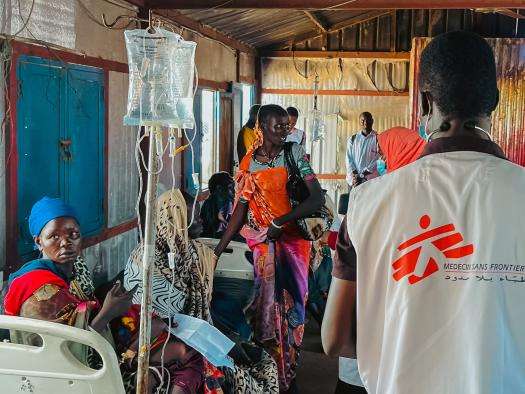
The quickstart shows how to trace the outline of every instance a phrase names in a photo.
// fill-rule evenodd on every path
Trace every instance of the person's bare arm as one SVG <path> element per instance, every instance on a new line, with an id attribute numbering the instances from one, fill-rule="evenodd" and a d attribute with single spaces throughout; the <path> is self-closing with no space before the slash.
<path id="1" fill-rule="evenodd" d="M 245 223 L 248 211 L 248 203 L 246 202 L 239 201 L 234 210 L 232 216 L 224 233 L 220 241 L 216 247 L 214 253 L 217 258 L 221 255 L 235 235 L 236 235 Z"/>
<path id="2" fill-rule="evenodd" d="M 321 333 L 323 349 L 327 355 L 333 357 L 340 356 L 356 358 L 356 341 L 355 318 L 356 296 L 356 282 L 344 280 L 333 277 L 332 280 L 322 325 Z"/>

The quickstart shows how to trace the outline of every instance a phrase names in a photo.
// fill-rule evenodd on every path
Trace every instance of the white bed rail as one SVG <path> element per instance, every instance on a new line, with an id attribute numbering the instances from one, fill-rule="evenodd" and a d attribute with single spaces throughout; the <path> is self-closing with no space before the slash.
<path id="1" fill-rule="evenodd" d="M 54 394 L 70 393 L 81 394 L 124 394 L 124 389 L 116 355 L 111 345 L 97 332 L 84 330 L 66 325 L 39 320 L 10 316 L 0 315 L 0 329 L 16 330 L 39 334 L 43 341 L 43 345 L 38 347 L 8 342 L 0 342 L 0 393 L 31 393 Z M 95 370 L 81 363 L 71 352 L 68 346 L 69 342 L 85 344 L 93 348 L 100 354 L 103 364 L 101 370 Z"/>

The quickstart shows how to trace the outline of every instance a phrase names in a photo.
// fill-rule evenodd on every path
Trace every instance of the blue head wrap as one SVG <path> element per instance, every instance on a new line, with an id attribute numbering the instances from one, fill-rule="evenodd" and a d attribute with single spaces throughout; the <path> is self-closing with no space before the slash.
<path id="1" fill-rule="evenodd" d="M 43 198 L 35 203 L 32 208 L 29 218 L 29 229 L 32 236 L 35 237 L 39 236 L 46 224 L 55 219 L 61 217 L 70 217 L 74 218 L 78 221 L 76 212 L 73 207 L 65 203 L 62 199 L 58 198 L 43 197 Z"/>

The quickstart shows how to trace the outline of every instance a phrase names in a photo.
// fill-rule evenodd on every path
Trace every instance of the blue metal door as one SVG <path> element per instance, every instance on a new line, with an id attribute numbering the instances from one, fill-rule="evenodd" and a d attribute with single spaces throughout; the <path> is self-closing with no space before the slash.
<path id="1" fill-rule="evenodd" d="M 71 143 L 70 147 L 71 155 L 66 167 L 66 184 L 65 196 L 67 200 L 77 208 L 83 236 L 92 235 L 98 232 L 104 223 L 104 163 L 103 159 L 104 145 L 104 107 L 103 74 L 100 70 L 90 67 L 74 66 L 69 68 L 67 75 L 67 121 L 66 134 Z"/>
<path id="2" fill-rule="evenodd" d="M 93 235 L 100 231 L 104 223 L 104 102 L 104 82 L 102 69 L 65 64 L 36 57 L 23 56 L 18 62 L 19 94 L 17 105 L 18 183 L 18 252 L 24 261 L 34 256 L 34 243 L 28 230 L 27 219 L 33 204 L 43 196 L 60 197 L 72 204 L 77 210 L 82 230 L 84 235 Z"/>
<path id="3" fill-rule="evenodd" d="M 44 195 L 59 196 L 63 194 L 63 180 L 64 174 L 59 149 L 59 142 L 63 137 L 62 132 L 64 128 L 64 105 L 62 91 L 63 90 L 62 67 L 35 59 L 23 58 L 18 65 L 19 86 L 17 134 L 19 159 L 18 164 L 18 249 L 21 256 L 25 256 L 32 252 L 34 243 L 28 229 L 27 220 L 32 205 Z"/>

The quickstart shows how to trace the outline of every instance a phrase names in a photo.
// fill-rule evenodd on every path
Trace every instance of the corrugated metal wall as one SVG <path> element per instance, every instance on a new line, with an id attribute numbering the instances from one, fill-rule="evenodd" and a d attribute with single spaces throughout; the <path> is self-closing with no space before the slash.
<path id="1" fill-rule="evenodd" d="M 87 264 L 91 271 L 96 285 L 103 283 L 113 278 L 122 270 L 123 270 L 131 252 L 137 244 L 137 240 L 138 234 L 136 229 L 135 229 L 107 240 L 84 250 L 83 254 Z"/>
<path id="2" fill-rule="evenodd" d="M 108 132 L 108 150 L 109 154 L 108 161 L 109 170 L 108 177 L 108 227 L 113 227 L 135 218 L 135 207 L 138 191 L 138 173 L 135 160 L 135 151 L 137 128 L 123 126 L 122 116 L 126 111 L 127 102 L 128 74 L 114 72 L 110 72 L 109 79 L 109 101 Z"/>
<path id="3" fill-rule="evenodd" d="M 22 27 L 29 14 L 31 17 L 25 29 L 19 33 L 19 36 L 30 39 L 35 37 L 41 40 L 68 48 L 75 48 L 76 35 L 75 28 L 75 22 L 76 2 L 68 0 L 56 0 L 52 1 L 44 0 L 2 0 L 0 4 L 0 8 L 4 12 L 5 26 L 2 26 L 2 33 L 11 34 L 17 33 Z M 30 14 L 30 10 L 33 5 L 33 10 Z"/>
<path id="4" fill-rule="evenodd" d="M 297 126 L 306 130 L 308 139 L 307 151 L 312 152 L 312 161 L 316 172 L 328 174 L 334 173 L 345 174 L 345 160 L 346 140 L 360 129 L 359 120 L 360 113 L 367 111 L 371 112 L 375 118 L 374 129 L 380 132 L 394 126 L 407 126 L 409 121 L 409 101 L 407 96 L 397 97 L 344 96 L 318 96 L 318 107 L 325 116 L 325 133 L 324 140 L 313 144 L 309 140 L 311 136 L 308 132 L 310 128 L 309 121 L 309 114 L 313 107 L 313 95 L 289 95 L 263 94 L 262 104 L 278 104 L 285 108 L 291 106 L 298 108 L 300 115 Z"/>
<path id="5" fill-rule="evenodd" d="M 488 39 L 489 43 L 493 47 L 496 59 L 500 97 L 499 105 L 493 115 L 492 134 L 496 142 L 503 148 L 509 159 L 525 167 L 525 39 Z"/>
<path id="6" fill-rule="evenodd" d="M 312 89 L 317 75 L 320 81 L 319 90 L 361 90 L 384 91 L 408 91 L 408 78 L 409 60 L 353 59 L 304 59 L 282 58 L 264 58 L 262 69 L 263 73 L 262 80 L 262 87 L 274 89 Z"/>
<path id="7" fill-rule="evenodd" d="M 345 161 L 347 139 L 360 130 L 359 115 L 366 110 L 374 115 L 374 129 L 380 132 L 394 126 L 409 126 L 409 96 L 326 95 L 318 95 L 318 109 L 324 113 L 325 131 L 323 139 L 315 142 L 311 141 L 310 113 L 314 105 L 314 94 L 307 95 L 289 94 L 266 94 L 262 96 L 262 104 L 278 104 L 285 108 L 291 106 L 298 108 L 300 115 L 297 126 L 307 131 L 307 150 L 311 155 L 312 166 L 317 174 L 346 174 Z M 271 58 L 263 60 L 263 89 L 313 89 L 315 75 L 319 76 L 320 81 L 319 90 L 363 90 L 392 92 L 406 90 L 408 86 L 408 61 L 399 60 L 361 59 L 310 59 Z M 346 180 L 321 180 L 322 186 L 328 190 L 328 194 L 337 202 L 339 194 L 347 191 Z"/>
<path id="8" fill-rule="evenodd" d="M 374 128 L 380 132 L 394 126 L 407 126 L 409 121 L 409 96 L 326 95 L 318 95 L 318 109 L 323 112 L 325 119 L 325 135 L 322 141 L 311 142 L 310 123 L 310 113 L 314 106 L 314 94 L 307 95 L 289 94 L 263 94 L 262 100 L 263 104 L 275 103 L 284 107 L 293 106 L 300 110 L 299 127 L 307 130 L 307 151 L 311 153 L 312 165 L 318 174 L 345 174 L 345 155 L 347 139 L 360 129 L 359 116 L 364 111 L 372 112 L 375 120 Z M 386 92 L 403 91 L 408 84 L 408 61 L 399 61 L 367 59 L 309 59 L 272 58 L 264 60 L 262 85 L 266 89 L 305 89 L 312 90 L 315 77 L 319 76 L 319 90 L 357 90 L 382 91 Z"/>

